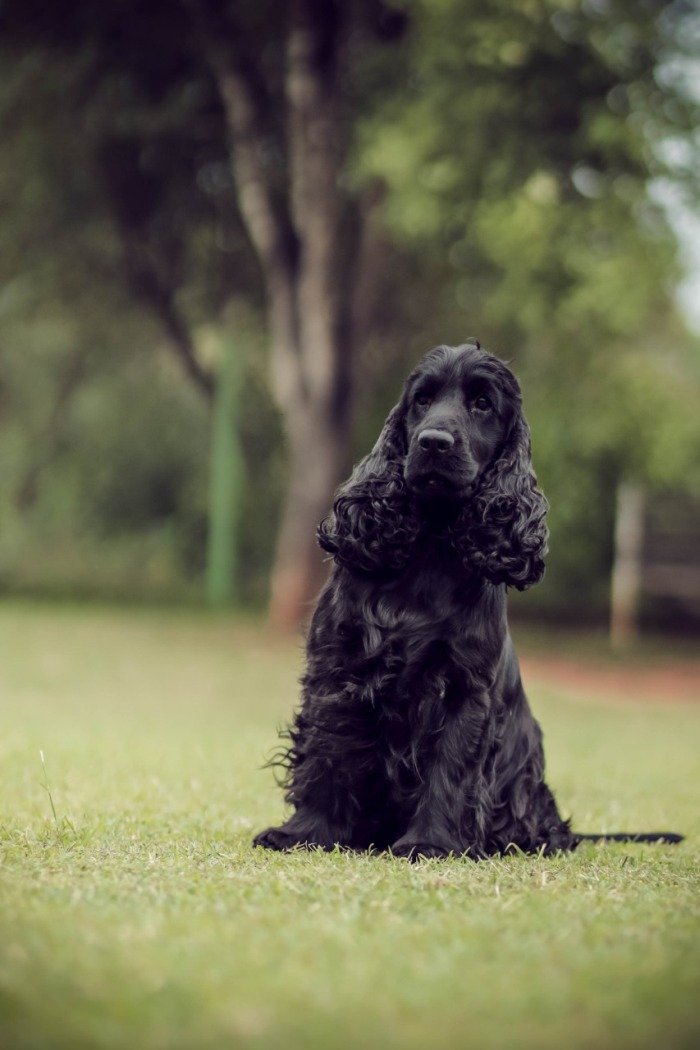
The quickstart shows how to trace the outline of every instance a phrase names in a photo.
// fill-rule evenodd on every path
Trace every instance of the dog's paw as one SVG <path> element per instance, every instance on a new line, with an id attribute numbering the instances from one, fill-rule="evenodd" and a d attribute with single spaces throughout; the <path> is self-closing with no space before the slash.
<path id="1" fill-rule="evenodd" d="M 394 857 L 404 858 L 414 863 L 424 859 L 444 859 L 450 855 L 450 851 L 442 847 L 433 844 L 420 842 L 411 842 L 398 840 L 391 848 L 391 852 Z"/>
<path id="2" fill-rule="evenodd" d="M 287 851 L 292 849 L 296 846 L 303 845 L 295 836 L 278 827 L 270 827 L 258 834 L 253 841 L 253 846 L 281 852 Z"/>
<path id="3" fill-rule="evenodd" d="M 271 827 L 258 834 L 253 841 L 253 846 L 281 852 L 290 851 L 296 848 L 301 849 L 331 851 L 338 845 L 342 849 L 342 843 L 336 843 L 330 838 L 312 830 L 306 833 L 302 831 L 288 831 L 284 825 L 280 827 Z"/>

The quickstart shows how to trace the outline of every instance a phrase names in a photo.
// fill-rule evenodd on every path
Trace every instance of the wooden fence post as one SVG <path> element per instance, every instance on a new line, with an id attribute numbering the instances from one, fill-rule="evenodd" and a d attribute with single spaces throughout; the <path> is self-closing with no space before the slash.
<path id="1" fill-rule="evenodd" d="M 621 481 L 617 488 L 614 544 L 615 548 L 611 584 L 610 629 L 610 641 L 613 648 L 620 649 L 631 643 L 638 635 L 638 614 L 642 569 L 642 551 L 644 524 L 644 490 L 640 484 L 629 481 Z"/>

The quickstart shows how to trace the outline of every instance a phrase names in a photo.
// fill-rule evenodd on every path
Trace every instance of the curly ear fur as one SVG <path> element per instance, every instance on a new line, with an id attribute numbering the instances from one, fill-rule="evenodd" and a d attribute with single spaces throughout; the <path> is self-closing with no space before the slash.
<path id="1" fill-rule="evenodd" d="M 402 466 L 406 455 L 405 410 L 402 400 L 391 412 L 373 449 L 357 466 L 350 477 L 337 492 L 331 513 L 320 524 L 317 535 L 320 546 L 333 555 L 336 561 L 347 568 L 369 574 L 398 571 L 407 564 L 412 544 L 419 530 L 419 523 L 408 498 Z"/>
<path id="2" fill-rule="evenodd" d="M 518 405 L 517 414 L 507 442 L 498 458 L 485 472 L 468 506 L 463 509 L 452 531 L 452 543 L 462 556 L 466 569 L 484 576 L 494 583 L 502 583 L 524 590 L 540 581 L 544 573 L 544 557 L 547 551 L 548 530 L 545 521 L 548 505 L 543 493 L 539 490 L 531 462 L 530 432 Z"/>

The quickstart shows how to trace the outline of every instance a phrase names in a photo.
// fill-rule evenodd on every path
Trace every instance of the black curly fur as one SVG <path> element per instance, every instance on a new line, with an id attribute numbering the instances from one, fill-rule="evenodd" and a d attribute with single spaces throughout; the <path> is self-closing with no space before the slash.
<path id="1" fill-rule="evenodd" d="M 323 549 L 334 555 L 336 562 L 351 570 L 386 575 L 404 569 L 412 555 L 412 548 L 420 530 L 420 522 L 414 510 L 404 475 L 406 443 L 402 409 L 400 405 L 392 411 L 372 452 L 361 462 L 345 485 L 341 486 L 334 500 L 332 513 L 318 527 L 318 541 Z"/>
<path id="2" fill-rule="evenodd" d="M 510 369 L 475 343 L 432 350 L 409 377 L 399 404 L 391 412 L 376 445 L 338 492 L 330 515 L 319 525 L 318 540 L 336 563 L 318 602 L 309 631 L 301 708 L 274 763 L 282 770 L 286 800 L 294 809 L 286 823 L 258 834 L 255 844 L 277 850 L 306 846 L 388 849 L 408 858 L 457 854 L 478 858 L 514 847 L 527 851 L 573 849 L 581 839 L 561 817 L 544 777 L 542 737 L 525 695 L 506 620 L 506 586 L 525 589 L 542 579 L 547 540 L 545 502 L 530 463 L 530 432 L 522 415 L 520 389 Z M 668 832 L 635 839 L 675 841 Z"/>

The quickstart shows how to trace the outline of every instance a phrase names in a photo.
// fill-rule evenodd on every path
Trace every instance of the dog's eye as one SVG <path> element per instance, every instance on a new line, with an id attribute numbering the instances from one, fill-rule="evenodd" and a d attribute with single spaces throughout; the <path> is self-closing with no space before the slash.
<path id="1" fill-rule="evenodd" d="M 428 406 L 431 402 L 431 397 L 427 394 L 423 393 L 416 396 L 415 402 L 418 407 L 424 408 Z"/>
<path id="2" fill-rule="evenodd" d="M 476 398 L 474 402 L 474 407 L 480 411 L 488 411 L 492 409 L 493 405 L 489 398 L 482 396 Z"/>

